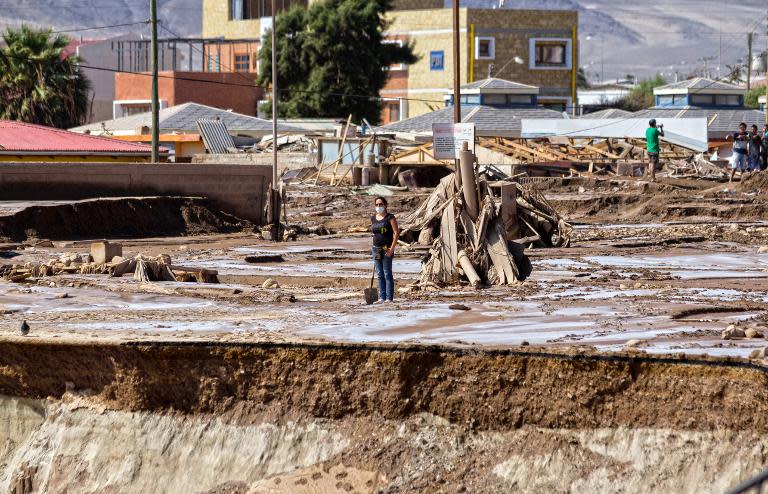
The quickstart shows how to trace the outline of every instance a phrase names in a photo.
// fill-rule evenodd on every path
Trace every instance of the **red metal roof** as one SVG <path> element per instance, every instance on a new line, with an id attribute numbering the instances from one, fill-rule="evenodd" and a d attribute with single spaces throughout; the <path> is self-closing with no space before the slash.
<path id="1" fill-rule="evenodd" d="M 151 146 L 143 144 L 122 141 L 106 137 L 87 135 L 54 128 L 14 121 L 0 120 L 0 153 L 39 153 L 44 152 L 74 154 L 151 154 Z"/>

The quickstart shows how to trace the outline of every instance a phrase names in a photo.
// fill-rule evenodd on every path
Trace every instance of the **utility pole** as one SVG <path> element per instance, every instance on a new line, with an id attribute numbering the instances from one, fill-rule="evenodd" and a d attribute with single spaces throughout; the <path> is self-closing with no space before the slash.
<path id="1" fill-rule="evenodd" d="M 157 4 L 157 0 L 150 0 L 151 45 L 152 80 L 151 97 L 152 125 L 151 123 L 152 140 L 151 161 L 156 164 L 159 160 L 159 106 L 158 83 L 158 55 Z"/>
<path id="2" fill-rule="evenodd" d="M 454 124 L 460 124 L 462 119 L 461 114 L 460 89 L 460 41 L 459 4 L 459 0 L 452 0 L 453 27 L 453 54 L 454 76 L 453 91 L 454 113 Z M 454 168 L 457 186 L 460 187 L 461 179 L 461 167 L 459 159 L 455 159 Z M 472 57 L 474 54 L 470 54 Z"/>
<path id="3" fill-rule="evenodd" d="M 460 43 L 459 4 L 459 0 L 453 0 L 452 4 L 453 24 L 453 51 L 454 81 L 453 95 L 454 103 L 454 123 L 461 123 L 460 83 Z"/>
<path id="4" fill-rule="evenodd" d="M 768 14 L 766 17 L 766 53 L 765 76 L 765 81 L 764 79 L 765 87 L 766 102 L 765 115 L 765 123 L 768 124 Z"/>
<path id="5" fill-rule="evenodd" d="M 279 241 L 280 233 L 280 220 L 281 202 L 280 191 L 278 185 L 278 158 L 277 111 L 278 100 L 276 38 L 276 18 L 277 0 L 271 0 L 272 28 L 271 36 L 272 52 L 272 122 L 273 138 L 272 169 L 271 207 L 273 230 L 273 240 Z"/>
<path id="6" fill-rule="evenodd" d="M 747 34 L 748 46 L 747 70 L 747 91 L 751 90 L 751 71 L 752 55 L 752 51 L 753 33 L 751 32 Z"/>

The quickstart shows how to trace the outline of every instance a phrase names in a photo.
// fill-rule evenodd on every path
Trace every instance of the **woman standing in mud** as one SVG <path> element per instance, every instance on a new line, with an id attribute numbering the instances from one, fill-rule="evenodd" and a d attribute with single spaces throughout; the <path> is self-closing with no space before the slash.
<path id="1" fill-rule="evenodd" d="M 372 254 L 376 271 L 378 275 L 379 299 L 377 303 L 392 302 L 394 293 L 394 280 L 392 270 L 392 264 L 396 246 L 400 233 L 396 217 L 387 211 L 388 204 L 385 198 L 378 196 L 375 200 L 375 208 L 376 212 L 371 218 L 373 241 Z"/>

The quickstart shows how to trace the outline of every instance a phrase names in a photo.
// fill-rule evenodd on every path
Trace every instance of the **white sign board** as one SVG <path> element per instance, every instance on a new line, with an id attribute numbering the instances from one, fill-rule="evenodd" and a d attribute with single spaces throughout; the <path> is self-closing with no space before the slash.
<path id="1" fill-rule="evenodd" d="M 521 119 L 521 138 L 563 137 L 580 138 L 645 138 L 645 133 L 648 126 L 648 118 L 593 119 L 585 118 L 578 119 Z M 707 151 L 708 145 L 707 122 L 706 118 L 656 118 L 658 124 L 663 124 L 666 136 L 660 139 L 671 143 L 680 145 L 699 152 Z"/>
<path id="2" fill-rule="evenodd" d="M 463 143 L 467 142 L 469 150 L 474 152 L 475 132 L 475 123 L 445 124 L 440 124 L 436 123 L 432 125 L 433 135 L 433 147 L 435 159 L 459 159 Z"/>

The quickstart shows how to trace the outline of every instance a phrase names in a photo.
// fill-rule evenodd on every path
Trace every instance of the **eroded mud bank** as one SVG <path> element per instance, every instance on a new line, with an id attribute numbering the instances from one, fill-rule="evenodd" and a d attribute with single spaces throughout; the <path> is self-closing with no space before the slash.
<path id="1" fill-rule="evenodd" d="M 539 492 L 543 489 L 580 492 L 719 492 L 758 471 L 768 458 L 768 392 L 764 368 L 736 360 L 657 358 L 637 355 L 545 354 L 520 350 L 476 351 L 443 347 L 388 347 L 279 344 L 218 345 L 165 343 L 132 345 L 38 344 L 29 340 L 0 342 L 0 430 L 3 440 L 0 485 L 16 492 L 161 492 L 253 492 L 434 492 L 436 488 L 448 492 Z"/>

